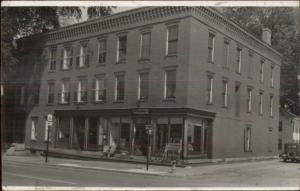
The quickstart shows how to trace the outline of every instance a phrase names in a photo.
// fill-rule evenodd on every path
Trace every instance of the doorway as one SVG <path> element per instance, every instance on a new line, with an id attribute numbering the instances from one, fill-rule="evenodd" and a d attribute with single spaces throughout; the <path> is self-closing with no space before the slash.
<path id="1" fill-rule="evenodd" d="M 72 147 L 76 149 L 84 150 L 85 134 L 85 117 L 76 117 L 78 118 L 74 118 L 74 125 L 73 136 Z"/>

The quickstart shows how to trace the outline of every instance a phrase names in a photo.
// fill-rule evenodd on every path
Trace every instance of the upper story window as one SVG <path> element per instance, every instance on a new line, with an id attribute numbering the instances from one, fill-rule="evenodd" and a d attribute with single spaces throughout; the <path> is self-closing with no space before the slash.
<path id="1" fill-rule="evenodd" d="M 164 86 L 165 84 L 164 91 L 164 99 L 175 99 L 176 97 L 176 70 L 174 69 L 170 69 L 172 70 L 166 70 L 165 73 L 165 81 Z"/>
<path id="2" fill-rule="evenodd" d="M 87 102 L 87 90 L 88 80 L 85 78 L 80 78 L 78 81 L 77 88 L 77 92 L 75 94 L 75 101 L 78 103 L 83 103 Z"/>
<path id="3" fill-rule="evenodd" d="M 70 99 L 70 80 L 68 79 L 63 79 L 61 85 L 59 95 L 59 99 L 61 100 L 59 100 L 61 104 L 65 104 L 69 103 Z"/>
<path id="4" fill-rule="evenodd" d="M 124 101 L 125 97 L 125 73 L 117 73 L 115 77 L 115 101 Z"/>
<path id="5" fill-rule="evenodd" d="M 105 63 L 107 58 L 106 59 L 107 55 L 107 40 L 105 39 L 101 39 L 100 41 L 99 39 L 98 56 L 98 64 L 103 64 Z"/>
<path id="6" fill-rule="evenodd" d="M 57 50 L 55 49 L 51 49 L 50 52 L 50 63 L 49 70 L 53 71 L 54 70 L 56 69 L 56 64 L 57 54 Z"/>
<path id="7" fill-rule="evenodd" d="M 279 122 L 278 131 L 281 132 L 282 132 L 283 122 L 280 120 Z"/>
<path id="8" fill-rule="evenodd" d="M 106 100 L 106 89 L 105 76 L 103 75 L 98 75 L 100 76 L 96 76 L 96 78 L 94 80 L 94 101 L 97 102 L 105 102 Z"/>
<path id="9" fill-rule="evenodd" d="M 235 87 L 235 116 L 240 116 L 240 111 L 241 105 L 240 107 L 241 93 L 241 86 L 240 82 L 236 82 Z"/>
<path id="10" fill-rule="evenodd" d="M 270 111 L 269 109 L 270 114 L 269 112 L 270 117 L 273 117 L 273 110 L 274 100 L 274 96 L 272 95 L 270 95 L 270 106 L 269 104 Z"/>
<path id="11" fill-rule="evenodd" d="M 213 33 L 209 33 L 208 44 L 208 62 L 213 63 L 214 61 L 215 47 L 214 48 L 215 35 Z"/>
<path id="12" fill-rule="evenodd" d="M 63 70 L 66 70 L 71 68 L 72 66 L 72 61 L 73 51 L 72 47 L 64 47 L 62 55 L 63 59 L 62 57 L 62 64 L 61 66 Z"/>
<path id="13" fill-rule="evenodd" d="M 264 60 L 261 60 L 260 63 L 260 82 L 263 82 L 264 80 Z"/>
<path id="14" fill-rule="evenodd" d="M 147 72 L 143 71 L 145 72 L 141 72 L 139 73 L 138 90 L 138 100 L 145 101 L 149 100 L 148 99 L 149 85 L 149 72 Z"/>
<path id="15" fill-rule="evenodd" d="M 39 99 L 40 95 L 39 97 L 40 88 L 40 84 L 39 83 L 35 83 L 33 89 L 33 103 L 34 105 L 38 105 L 39 103 Z"/>
<path id="16" fill-rule="evenodd" d="M 259 93 L 259 114 L 262 115 L 263 113 L 263 93 L 261 90 Z"/>
<path id="17" fill-rule="evenodd" d="M 270 84 L 273 89 L 274 86 L 274 65 L 271 65 L 270 78 Z"/>
<path id="18" fill-rule="evenodd" d="M 214 84 L 213 86 L 214 81 L 214 77 L 213 74 L 208 74 L 207 77 L 207 104 L 212 104 L 213 102 L 213 90 Z"/>
<path id="19" fill-rule="evenodd" d="M 172 26 L 168 26 L 167 35 L 167 52 L 166 50 L 167 55 L 172 55 L 177 54 L 178 38 L 178 25 L 170 25 Z"/>
<path id="20" fill-rule="evenodd" d="M 89 64 L 89 58 L 88 49 L 88 45 L 87 43 L 83 43 L 80 45 L 79 56 L 77 58 L 76 62 L 76 66 L 80 68 L 85 67 L 87 67 Z"/>
<path id="21" fill-rule="evenodd" d="M 248 66 L 248 70 L 247 74 L 248 72 L 248 77 L 251 78 L 252 78 L 253 74 L 253 61 L 254 57 L 253 52 L 249 51 L 249 55 Z"/>
<path id="22" fill-rule="evenodd" d="M 125 63 L 126 61 L 127 44 L 127 36 L 123 35 L 125 36 L 119 36 L 118 38 L 118 42 L 117 46 L 118 44 L 117 59 L 117 63 Z"/>
<path id="23" fill-rule="evenodd" d="M 229 40 L 224 40 L 224 68 L 229 68 L 230 58 L 230 44 Z"/>
<path id="24" fill-rule="evenodd" d="M 141 34 L 140 54 L 140 58 L 143 59 L 149 59 L 150 57 L 151 40 L 151 33 L 149 32 L 145 32 Z"/>
<path id="25" fill-rule="evenodd" d="M 252 88 L 250 87 L 248 87 L 247 92 L 247 112 L 250 113 L 252 112 Z"/>
<path id="26" fill-rule="evenodd" d="M 237 51 L 236 53 L 236 57 L 237 71 L 236 69 L 237 73 L 241 73 L 242 61 L 242 50 L 239 46 L 236 51 Z"/>
<path id="27" fill-rule="evenodd" d="M 228 106 L 228 80 L 227 79 L 223 79 L 222 84 L 223 82 L 223 91 L 222 95 L 223 99 L 222 98 L 223 102 L 223 106 L 226 107 Z"/>
<path id="28" fill-rule="evenodd" d="M 54 103 L 54 99 L 55 87 L 55 83 L 51 81 L 52 82 L 48 82 L 48 98 L 47 103 L 49 104 L 53 104 Z"/>

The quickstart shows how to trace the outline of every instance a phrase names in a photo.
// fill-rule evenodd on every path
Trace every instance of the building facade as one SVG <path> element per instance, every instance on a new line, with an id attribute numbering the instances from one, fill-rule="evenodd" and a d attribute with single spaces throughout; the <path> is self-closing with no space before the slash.
<path id="1" fill-rule="evenodd" d="M 152 155 L 160 156 L 167 143 L 178 143 L 181 148 L 181 159 L 208 158 L 213 159 L 262 157 L 278 155 L 277 144 L 278 137 L 279 103 L 280 55 L 270 45 L 271 31 L 263 31 L 264 41 L 259 40 L 231 21 L 224 19 L 223 15 L 214 9 L 206 7 L 145 7 L 66 27 L 20 40 L 20 44 L 31 54 L 35 54 L 35 61 L 27 59 L 33 66 L 35 73 L 30 80 L 30 92 L 29 99 L 32 105 L 26 121 L 26 146 L 33 148 L 44 147 L 47 139 L 48 125 L 45 117 L 49 114 L 54 114 L 54 126 L 50 129 L 51 147 L 102 152 L 104 145 L 116 145 L 118 152 L 127 152 L 133 155 L 142 155 L 146 153 L 147 137 L 145 129 L 146 125 L 152 125 L 152 133 L 150 142 Z"/>

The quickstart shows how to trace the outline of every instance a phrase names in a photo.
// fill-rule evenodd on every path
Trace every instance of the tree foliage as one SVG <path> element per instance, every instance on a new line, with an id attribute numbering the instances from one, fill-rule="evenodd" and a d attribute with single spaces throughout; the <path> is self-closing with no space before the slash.
<path id="1" fill-rule="evenodd" d="M 46 30 L 55 29 L 61 27 L 61 18 L 72 18 L 78 21 L 82 18 L 82 13 L 83 9 L 79 7 L 1 7 L 1 57 L 2 79 L 5 78 L 12 68 L 11 66 L 18 63 L 18 50 L 14 41 L 16 39 L 45 31 Z M 112 13 L 114 7 L 88 7 L 87 12 L 89 18 L 94 18 L 108 15 Z"/>
<path id="2" fill-rule="evenodd" d="M 224 7 L 223 11 L 226 16 L 237 23 L 243 26 L 251 33 L 260 38 L 262 32 L 262 28 L 266 27 L 272 30 L 272 35 L 272 39 L 271 37 L 272 47 L 273 47 L 282 54 L 281 79 L 281 95 L 290 99 L 297 103 L 298 99 L 298 87 L 297 74 L 299 74 L 300 66 L 300 52 L 299 15 L 299 8 L 283 7 L 280 8 L 276 7 L 272 8 L 254 7 L 243 7 L 235 8 L 237 7 L 225 8 Z"/>

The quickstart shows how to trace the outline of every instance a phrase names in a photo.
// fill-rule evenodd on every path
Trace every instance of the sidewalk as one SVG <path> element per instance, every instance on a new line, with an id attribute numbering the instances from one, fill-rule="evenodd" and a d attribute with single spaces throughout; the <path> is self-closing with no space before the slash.
<path id="1" fill-rule="evenodd" d="M 61 166 L 69 168 L 86 169 L 106 171 L 125 173 L 140 174 L 146 175 L 167 176 L 201 176 L 201 175 L 213 173 L 213 172 L 228 168 L 240 167 L 250 165 L 257 163 L 261 164 L 264 163 L 270 163 L 270 161 L 249 162 L 243 163 L 221 164 L 215 164 L 199 166 L 176 167 L 175 172 L 171 173 L 171 166 L 162 166 L 150 165 L 148 172 L 146 169 L 146 164 L 136 164 L 121 162 L 94 161 L 77 160 L 69 159 L 56 158 L 48 157 L 48 163 L 45 163 L 45 158 L 41 156 L 34 156 L 30 155 L 26 156 L 8 156 L 4 154 L 2 156 L 2 161 L 17 162 L 19 163 L 55 166 L 57 167 Z"/>

